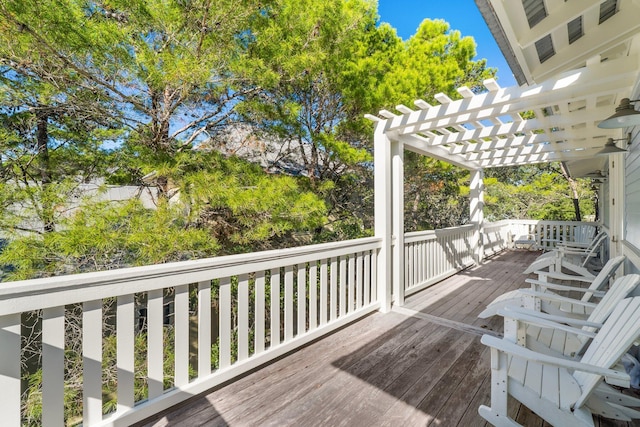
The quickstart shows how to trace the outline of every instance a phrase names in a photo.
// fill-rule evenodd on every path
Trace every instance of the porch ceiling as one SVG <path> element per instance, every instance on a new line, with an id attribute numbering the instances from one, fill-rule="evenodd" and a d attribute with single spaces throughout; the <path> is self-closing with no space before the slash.
<path id="1" fill-rule="evenodd" d="M 531 84 L 544 81 L 566 70 L 584 66 L 589 59 L 595 55 L 599 55 L 605 60 L 627 55 L 630 51 L 633 37 L 640 31 L 640 2 L 636 0 L 581 0 L 577 1 L 555 0 L 476 0 L 476 3 L 514 72 L 519 84 Z"/>
<path id="2" fill-rule="evenodd" d="M 400 105 L 395 108 L 397 112 L 383 110 L 376 116 L 368 115 L 369 119 L 379 122 L 390 139 L 402 142 L 407 149 L 470 169 L 475 169 L 556 161 L 595 160 L 606 160 L 605 156 L 596 156 L 608 138 L 621 138 L 620 130 L 598 129 L 597 124 L 612 113 L 620 99 L 628 96 L 636 81 L 639 59 L 635 54 L 606 60 L 598 55 L 590 58 L 584 67 L 559 74 L 554 78 L 533 86 L 501 88 L 494 80 L 484 81 L 487 92 L 476 94 L 466 87 L 458 88 L 461 99 L 454 100 L 443 94 L 434 95 L 440 105 L 430 105 L 422 100 L 415 101 L 416 110 Z"/>

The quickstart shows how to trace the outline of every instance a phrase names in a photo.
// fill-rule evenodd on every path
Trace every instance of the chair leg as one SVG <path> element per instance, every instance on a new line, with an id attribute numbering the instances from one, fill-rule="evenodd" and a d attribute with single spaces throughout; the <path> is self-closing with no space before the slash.
<path id="1" fill-rule="evenodd" d="M 497 427 L 523 427 L 509 417 L 507 412 L 508 408 L 508 392 L 507 388 L 508 374 L 508 358 L 506 354 L 491 347 L 491 407 L 481 405 L 478 409 L 479 415 L 491 424 Z"/>
<path id="2" fill-rule="evenodd" d="M 491 406 L 493 410 L 500 414 L 507 415 L 507 400 L 508 392 L 507 388 L 508 374 L 508 359 L 506 354 L 494 348 L 491 348 Z"/>
<path id="3" fill-rule="evenodd" d="M 522 427 L 522 425 L 516 422 L 507 416 L 498 413 L 491 408 L 484 405 L 481 405 L 478 410 L 479 414 L 488 422 L 494 426 L 499 427 Z"/>

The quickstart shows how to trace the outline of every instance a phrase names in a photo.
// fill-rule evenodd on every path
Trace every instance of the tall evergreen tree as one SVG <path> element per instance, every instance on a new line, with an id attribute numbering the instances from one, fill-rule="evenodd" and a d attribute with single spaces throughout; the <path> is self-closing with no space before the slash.
<path id="1" fill-rule="evenodd" d="M 434 97 L 439 93 L 443 93 L 455 100 L 461 96 L 456 92 L 457 87 L 466 86 L 477 92 L 483 90 L 482 81 L 495 75 L 495 69 L 486 67 L 486 59 L 474 60 L 476 55 L 475 42 L 472 37 L 463 37 L 458 30 L 451 30 L 449 24 L 441 20 L 425 19 L 411 38 L 404 43 L 404 48 L 395 64 L 393 71 L 386 75 L 385 84 L 389 108 L 399 104 L 412 105 L 413 100 L 422 99 L 430 103 L 437 103 Z M 467 195 L 469 174 L 464 170 L 442 162 L 412 153 L 407 153 L 405 159 L 405 226 L 407 230 L 433 229 L 459 225 L 467 221 L 469 213 Z"/>

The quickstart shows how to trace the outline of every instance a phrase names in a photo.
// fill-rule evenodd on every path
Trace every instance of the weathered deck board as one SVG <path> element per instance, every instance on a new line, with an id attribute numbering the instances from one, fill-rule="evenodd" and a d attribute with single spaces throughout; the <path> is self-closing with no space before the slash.
<path id="1" fill-rule="evenodd" d="M 408 298 L 404 309 L 385 314 L 375 313 L 234 382 L 198 397 L 143 424 L 147 425 L 232 426 L 346 426 L 357 425 L 380 426 L 414 425 L 453 426 L 488 426 L 477 412 L 478 405 L 490 402 L 489 350 L 480 344 L 480 336 L 484 330 L 501 331 L 501 319 L 476 319 L 477 315 L 496 295 L 525 285 L 522 272 L 538 253 L 515 251 L 498 255 L 482 266 L 465 271 Z M 524 406 L 510 404 L 511 416 L 524 425 L 542 427 L 548 425 Z M 619 423 L 599 418 L 595 426 L 640 426 L 640 423 Z"/>

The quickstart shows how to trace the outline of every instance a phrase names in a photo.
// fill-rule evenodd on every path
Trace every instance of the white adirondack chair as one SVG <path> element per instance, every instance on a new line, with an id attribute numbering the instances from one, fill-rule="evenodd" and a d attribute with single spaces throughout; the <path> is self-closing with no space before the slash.
<path id="1" fill-rule="evenodd" d="M 508 306 L 514 306 L 525 307 L 546 313 L 585 319 L 595 306 L 581 303 L 589 302 L 593 296 L 602 297 L 605 293 L 601 290 L 606 288 L 617 270 L 625 260 L 626 256 L 619 256 L 609 260 L 593 280 L 579 276 L 562 275 L 558 273 L 542 273 L 548 278 L 558 278 L 578 281 L 590 284 L 588 288 L 584 288 L 550 283 L 542 280 L 526 279 L 531 285 L 531 289 L 519 289 L 504 293 L 492 301 L 477 317 L 481 318 L 487 318 L 497 314 L 498 310 Z M 552 292 L 555 291 L 575 291 L 584 294 L 579 300 L 563 297 Z M 543 300 L 537 297 L 542 293 L 553 295 L 556 297 L 548 297 Z"/>
<path id="2" fill-rule="evenodd" d="M 629 387 L 629 375 L 623 371 L 612 369 L 640 336 L 640 297 L 626 298 L 619 303 L 595 337 L 579 361 L 556 357 L 536 352 L 518 345 L 508 340 L 486 335 L 482 336 L 482 343 L 491 347 L 491 407 L 483 405 L 479 407 L 479 415 L 495 426 L 516 426 L 520 425 L 508 416 L 507 407 L 508 395 L 512 396 L 552 425 L 560 427 L 581 426 L 594 426 L 593 414 L 602 410 L 615 411 L 617 405 L 606 403 L 598 392 L 605 378 L 608 383 L 624 387 Z M 621 406 L 619 417 L 625 417 Z"/>
<path id="3" fill-rule="evenodd" d="M 573 230 L 573 240 L 570 242 L 561 242 L 561 244 L 571 245 L 569 246 L 587 247 L 594 238 L 597 230 L 595 226 L 591 225 L 586 225 L 582 224 L 584 225 L 576 226 Z"/>
<path id="4" fill-rule="evenodd" d="M 597 257 L 601 247 L 605 243 L 608 238 L 607 232 L 600 232 L 593 240 L 590 245 L 584 248 L 578 246 L 560 245 L 555 249 L 539 256 L 523 273 L 528 274 L 538 270 L 543 270 L 548 269 L 548 271 L 562 272 L 563 268 L 586 277 L 593 276 L 587 267 L 591 261 Z"/>
<path id="5" fill-rule="evenodd" d="M 586 320 L 581 320 L 560 316 L 551 315 L 531 310 L 514 307 L 507 307 L 497 312 L 504 317 L 504 334 L 505 338 L 531 349 L 537 351 L 558 356 L 574 357 L 582 355 L 588 344 L 617 305 L 621 301 L 633 292 L 640 283 L 640 274 L 630 274 L 618 278 L 600 301 Z M 539 298 L 543 299 L 547 297 L 543 293 Z"/>
<path id="6" fill-rule="evenodd" d="M 573 235 L 571 240 L 545 239 L 546 242 L 553 242 L 556 247 L 562 246 L 566 247 L 579 248 L 583 249 L 589 247 L 592 243 L 595 238 L 597 229 L 592 225 L 588 225 L 584 224 L 573 228 Z"/>

